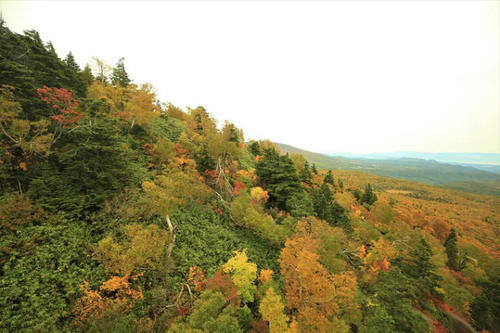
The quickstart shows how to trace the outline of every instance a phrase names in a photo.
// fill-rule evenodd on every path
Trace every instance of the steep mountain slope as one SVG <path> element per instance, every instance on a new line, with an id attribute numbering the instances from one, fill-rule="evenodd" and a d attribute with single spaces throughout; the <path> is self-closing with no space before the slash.
<path id="1" fill-rule="evenodd" d="M 242 131 L 229 121 L 220 128 L 204 107 L 181 109 L 173 105 L 159 103 L 150 85 L 131 85 L 123 63 L 118 63 L 113 76 L 93 78 L 89 68 L 80 70 L 69 54 L 63 62 L 33 31 L 21 36 L 12 32 L 0 23 L 0 68 L 9 75 L 0 75 L 0 332 L 205 332 L 209 333 L 326 332 L 351 333 L 386 332 L 407 333 L 454 332 L 459 323 L 470 322 L 479 330 L 499 331 L 498 297 L 500 269 L 498 229 L 500 212 L 500 198 L 467 193 L 415 182 L 347 170 L 328 171 L 310 167 L 304 156 L 281 154 L 271 141 L 246 142 Z M 358 162 L 338 159 L 337 163 L 357 168 Z"/>

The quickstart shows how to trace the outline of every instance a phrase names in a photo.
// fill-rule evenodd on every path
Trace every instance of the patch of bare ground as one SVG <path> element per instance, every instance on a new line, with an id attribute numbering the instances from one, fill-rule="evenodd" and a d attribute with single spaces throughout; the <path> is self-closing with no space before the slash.
<path id="1" fill-rule="evenodd" d="M 412 194 L 412 191 L 399 190 L 395 190 L 394 189 L 390 190 L 386 190 L 387 193 L 396 194 L 401 194 L 403 195 Z"/>

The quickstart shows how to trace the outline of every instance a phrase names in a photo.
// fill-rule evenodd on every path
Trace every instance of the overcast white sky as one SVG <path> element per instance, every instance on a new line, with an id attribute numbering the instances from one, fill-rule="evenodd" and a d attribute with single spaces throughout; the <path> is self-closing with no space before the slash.
<path id="1" fill-rule="evenodd" d="M 37 29 L 45 41 L 52 41 L 61 58 L 71 49 L 81 67 L 96 55 L 114 65 L 119 57 L 125 57 L 127 70 L 135 82 L 150 82 L 156 87 L 160 99 L 182 107 L 203 105 L 221 123 L 228 119 L 244 130 L 247 139 L 267 138 L 317 152 L 347 152 L 360 153 L 410 150 L 433 152 L 443 151 L 500 152 L 500 1 L 435 1 L 340 2 L 258 1 L 186 2 L 20 1 L 0 0 L 0 9 L 8 27 L 18 33 L 26 29 Z"/>

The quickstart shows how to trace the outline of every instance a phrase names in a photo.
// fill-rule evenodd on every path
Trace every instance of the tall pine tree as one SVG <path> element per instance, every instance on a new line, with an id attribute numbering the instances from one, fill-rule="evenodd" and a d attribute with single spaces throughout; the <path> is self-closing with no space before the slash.
<path id="1" fill-rule="evenodd" d="M 130 83 L 131 81 L 125 69 L 124 61 L 123 57 L 118 60 L 118 61 L 112 73 L 111 80 L 114 85 L 119 85 L 122 87 L 127 87 Z"/>
<path id="2" fill-rule="evenodd" d="M 312 178 L 312 176 L 310 168 L 308 161 L 305 161 L 304 167 L 299 176 L 301 181 L 307 184 L 311 184 Z"/>
<path id="3" fill-rule="evenodd" d="M 432 249 L 425 239 L 421 237 L 421 240 L 410 254 L 412 259 L 410 263 L 407 267 L 407 274 L 415 280 L 417 288 L 416 291 L 420 300 L 427 298 L 432 294 L 439 294 L 436 289 L 439 285 L 438 282 L 443 279 L 434 272 L 435 266 L 431 261 L 433 254 Z"/>
<path id="4" fill-rule="evenodd" d="M 365 190 L 360 202 L 361 204 L 365 203 L 369 205 L 372 205 L 376 200 L 377 202 L 377 197 L 372 188 L 370 184 L 367 184 L 365 188 Z"/>
<path id="5" fill-rule="evenodd" d="M 73 55 L 71 51 L 70 51 L 64 60 L 64 61 L 68 67 L 76 73 L 80 72 L 80 68 L 78 64 L 77 64 Z"/>
<path id="6" fill-rule="evenodd" d="M 315 163 L 314 164 L 313 162 L 312 167 L 311 169 L 313 173 L 317 175 L 318 173 Z"/>
<path id="7" fill-rule="evenodd" d="M 86 88 L 88 88 L 92 83 L 95 79 L 91 69 L 89 65 L 87 64 L 84 69 L 80 74 L 83 82 L 84 82 Z"/>
<path id="8" fill-rule="evenodd" d="M 452 228 L 449 235 L 444 244 L 448 258 L 448 262 L 447 263 L 449 268 L 458 272 L 459 268 L 458 250 L 457 245 L 457 236 L 455 230 Z"/>
<path id="9" fill-rule="evenodd" d="M 294 194 L 302 191 L 299 179 L 294 165 L 288 154 L 280 156 L 274 149 L 265 149 L 264 158 L 259 161 L 256 166 L 256 172 L 259 177 L 261 185 L 269 192 L 269 197 L 267 204 L 272 207 L 276 207 L 283 210 L 287 210 L 286 203 Z"/>
<path id="10" fill-rule="evenodd" d="M 67 74 L 71 79 L 74 83 L 74 88 L 76 95 L 82 97 L 86 96 L 86 91 L 88 86 L 82 74 L 81 70 L 79 66 L 76 62 L 72 52 L 69 52 L 64 61 L 67 67 L 66 70 Z"/>
<path id="11" fill-rule="evenodd" d="M 334 178 L 332 173 L 331 170 L 328 170 L 328 171 L 324 178 L 323 183 L 328 184 L 334 185 Z"/>

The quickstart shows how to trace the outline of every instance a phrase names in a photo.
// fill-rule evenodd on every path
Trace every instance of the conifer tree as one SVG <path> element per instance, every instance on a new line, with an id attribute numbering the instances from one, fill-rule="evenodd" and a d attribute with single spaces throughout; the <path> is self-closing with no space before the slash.
<path id="1" fill-rule="evenodd" d="M 353 192 L 353 195 L 358 202 L 361 203 L 362 203 L 361 200 L 362 194 L 360 190 L 359 189 L 355 189 Z"/>
<path id="2" fill-rule="evenodd" d="M 114 85 L 119 85 L 122 87 L 127 87 L 130 83 L 131 81 L 125 69 L 124 61 L 123 57 L 118 60 L 118 61 L 112 73 L 111 80 Z"/>
<path id="3" fill-rule="evenodd" d="M 317 175 L 318 173 L 315 163 L 314 162 L 311 169 L 313 173 Z"/>
<path id="4" fill-rule="evenodd" d="M 370 184 L 367 184 L 365 188 L 365 190 L 360 202 L 361 203 L 365 203 L 369 205 L 372 205 L 376 200 L 377 202 L 377 197 L 375 193 L 374 193 Z"/>
<path id="5" fill-rule="evenodd" d="M 258 142 L 254 141 L 252 141 L 248 147 L 249 151 L 255 156 L 261 155 L 261 151 Z"/>
<path id="6" fill-rule="evenodd" d="M 330 208 L 332 200 L 332 195 L 331 191 L 328 186 L 324 183 L 319 189 L 313 191 L 312 195 L 314 208 L 316 213 L 319 218 L 324 220 L 331 221 L 332 219 L 331 212 Z"/>
<path id="7" fill-rule="evenodd" d="M 330 169 L 325 176 L 323 182 L 323 183 L 328 184 L 334 185 L 334 178 L 332 173 Z"/>
<path id="8" fill-rule="evenodd" d="M 261 184 L 269 193 L 269 199 L 266 203 L 270 206 L 276 207 L 283 210 L 287 210 L 286 203 L 294 194 L 302 191 L 295 167 L 288 154 L 280 156 L 274 149 L 265 149 L 264 158 L 257 163 L 256 168 L 256 172 L 260 179 Z"/>
<path id="9" fill-rule="evenodd" d="M 64 61 L 68 67 L 76 73 L 80 72 L 80 68 L 76 62 L 73 55 L 71 51 L 67 54 L 67 55 Z"/>
<path id="10" fill-rule="evenodd" d="M 448 258 L 448 267 L 453 270 L 458 271 L 459 269 L 458 251 L 457 244 L 457 236 L 455 230 L 452 228 L 449 235 L 444 244 Z"/>
<path id="11" fill-rule="evenodd" d="M 89 85 L 90 86 L 95 79 L 92 73 L 92 71 L 89 65 L 87 64 L 81 74 L 82 79 L 85 84 L 85 85 L 87 89 Z"/>
<path id="12" fill-rule="evenodd" d="M 324 183 L 317 189 L 312 191 L 312 198 L 314 210 L 317 216 L 322 219 L 327 221 L 329 224 L 342 227 L 346 233 L 351 234 L 353 231 L 353 229 L 349 219 L 343 207 L 333 199 L 332 193 L 328 185 Z"/>
<path id="13" fill-rule="evenodd" d="M 477 296 L 471 304 L 471 315 L 474 326 L 479 330 L 488 330 L 491 332 L 497 332 L 500 327 L 500 277 L 496 276 L 490 280 L 486 280 L 479 283 L 482 289 L 482 293 Z"/>
<path id="14" fill-rule="evenodd" d="M 361 330 L 362 333 L 380 333 L 393 332 L 395 331 L 393 318 L 387 313 L 386 309 L 382 306 L 376 306 L 372 312 L 367 318 L 366 327 Z"/>
<path id="15" fill-rule="evenodd" d="M 438 281 L 443 279 L 434 272 L 435 266 L 430 260 L 433 255 L 432 249 L 423 237 L 414 250 L 410 254 L 412 259 L 411 264 L 408 268 L 408 274 L 417 281 L 417 292 L 423 297 L 429 296 L 429 294 L 436 293 L 436 288 L 439 286 Z"/>
<path id="16" fill-rule="evenodd" d="M 88 85 L 84 77 L 79 66 L 76 62 L 74 57 L 71 51 L 70 51 L 64 60 L 67 67 L 66 73 L 73 83 L 74 89 L 77 95 L 82 97 L 86 95 L 86 92 Z"/>
<path id="17" fill-rule="evenodd" d="M 300 175 L 300 180 L 305 183 L 310 184 L 311 184 L 312 179 L 312 175 L 310 169 L 308 161 L 305 161 L 304 167 Z"/>

